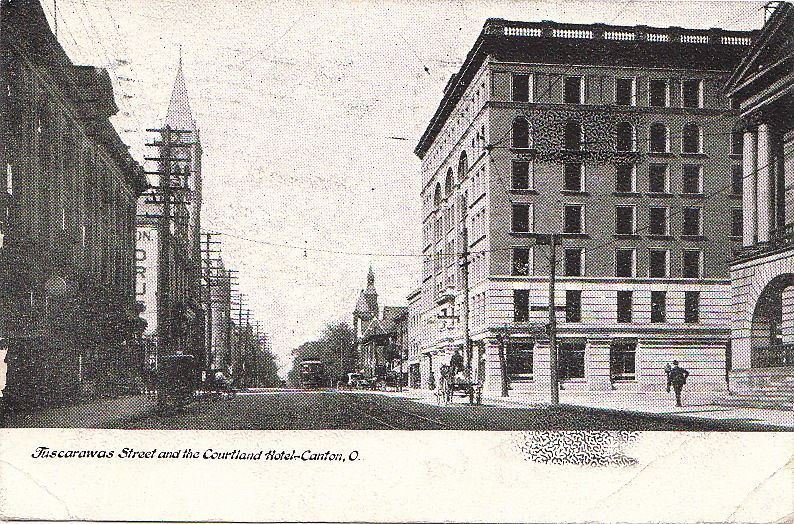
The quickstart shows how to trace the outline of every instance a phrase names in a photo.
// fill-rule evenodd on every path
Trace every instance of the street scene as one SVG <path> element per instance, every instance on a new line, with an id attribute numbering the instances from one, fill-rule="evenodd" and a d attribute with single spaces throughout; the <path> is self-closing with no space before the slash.
<path id="1" fill-rule="evenodd" d="M 794 5 L 788 2 L 583 2 L 580 9 L 531 1 L 457 9 L 438 2 L 424 11 L 400 4 L 381 12 L 374 3 L 276 6 L 254 2 L 219 8 L 198 1 L 192 8 L 168 1 L 0 0 L 0 244 L 0 427 L 202 430 L 510 430 L 793 431 L 794 423 Z"/>

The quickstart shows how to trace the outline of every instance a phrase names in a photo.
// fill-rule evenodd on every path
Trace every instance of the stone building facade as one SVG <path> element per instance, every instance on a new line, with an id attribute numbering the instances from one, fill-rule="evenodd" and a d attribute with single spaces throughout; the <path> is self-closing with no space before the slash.
<path id="1" fill-rule="evenodd" d="M 32 0 L 2 1 L 0 54 L 2 60 L 0 116 L 0 165 L 3 173 L 0 191 L 0 341 L 7 349 L 8 377 L 4 395 L 19 403 L 56 403 L 87 395 L 135 389 L 142 361 L 138 337 L 142 327 L 136 311 L 134 266 L 136 200 L 147 185 L 140 166 L 133 159 L 108 118 L 118 112 L 108 71 L 91 66 L 73 64 L 51 31 L 40 3 Z"/>
<path id="2" fill-rule="evenodd" d="M 516 22 L 489 18 L 459 72 L 449 80 L 441 102 L 414 152 L 421 158 L 424 267 L 420 303 L 423 364 L 422 383 L 426 388 L 456 347 L 465 349 L 464 318 L 467 314 L 471 352 L 465 353 L 473 373 L 491 391 L 499 391 L 502 373 L 506 373 L 514 390 L 549 391 L 548 294 L 549 246 L 536 245 L 536 234 L 560 233 L 556 291 L 559 371 L 566 389 L 607 389 L 659 390 L 665 386 L 664 365 L 676 358 L 692 372 L 691 390 L 706 392 L 724 390 L 731 309 L 728 261 L 741 236 L 733 209 L 741 207 L 741 191 L 730 187 L 733 174 L 741 168 L 741 153 L 734 149 L 734 126 L 739 117 L 721 90 L 725 81 L 750 45 L 753 33 L 712 30 Z M 468 262 L 468 308 L 464 309 L 463 260 Z M 506 335 L 504 366 L 499 357 L 500 335 Z"/>
<path id="3" fill-rule="evenodd" d="M 791 3 L 782 2 L 777 5 L 754 44 L 734 72 L 728 84 L 728 93 L 742 117 L 743 173 L 743 239 L 741 248 L 731 262 L 731 277 L 733 301 L 730 390 L 739 397 L 732 400 L 756 405 L 766 405 L 783 402 L 790 408 L 794 401 L 794 8 Z"/>

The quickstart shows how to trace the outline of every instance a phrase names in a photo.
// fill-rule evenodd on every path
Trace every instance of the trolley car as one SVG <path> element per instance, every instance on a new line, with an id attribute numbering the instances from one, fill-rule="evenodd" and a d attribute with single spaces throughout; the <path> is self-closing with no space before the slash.
<path id="1" fill-rule="evenodd" d="M 320 360 L 303 360 L 300 365 L 300 376 L 301 386 L 306 389 L 314 389 L 326 386 L 327 382 L 325 366 Z"/>

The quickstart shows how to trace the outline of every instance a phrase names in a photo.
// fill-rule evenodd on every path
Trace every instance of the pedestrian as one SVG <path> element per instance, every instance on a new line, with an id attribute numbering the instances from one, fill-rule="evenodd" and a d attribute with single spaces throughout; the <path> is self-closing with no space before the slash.
<path id="1" fill-rule="evenodd" d="M 451 376 L 455 376 L 458 372 L 464 370 L 464 363 L 462 355 L 460 353 L 460 349 L 456 348 L 453 355 L 450 360 Z"/>
<path id="2" fill-rule="evenodd" d="M 676 407 L 682 407 L 681 398 L 682 389 L 690 373 L 686 369 L 679 367 L 679 362 L 674 359 L 672 366 L 667 374 L 668 379 L 667 382 L 667 391 L 669 394 L 671 385 L 672 385 L 676 398 Z"/>

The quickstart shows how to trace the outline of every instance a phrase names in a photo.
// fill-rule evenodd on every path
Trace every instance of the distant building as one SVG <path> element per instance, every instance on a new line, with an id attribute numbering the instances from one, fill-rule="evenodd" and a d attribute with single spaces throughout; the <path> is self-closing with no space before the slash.
<path id="1" fill-rule="evenodd" d="M 378 295 L 374 285 L 375 281 L 374 273 L 370 267 L 367 279 L 367 288 L 361 292 L 353 314 L 353 325 L 356 338 L 357 351 L 360 363 L 359 367 L 371 376 L 381 376 L 386 372 L 399 368 L 402 343 L 406 334 L 403 330 L 406 307 L 384 306 L 381 314 L 378 304 Z"/>
<path id="2" fill-rule="evenodd" d="M 5 396 L 21 403 L 61 402 L 84 396 L 136 389 L 142 364 L 139 337 L 142 326 L 135 307 L 135 201 L 147 185 L 140 166 L 134 161 L 108 118 L 118 112 L 108 71 L 100 68 L 74 65 L 54 36 L 38 0 L 1 1 L 0 54 L 3 58 L 0 79 L 0 164 L 4 176 L 0 177 L 0 345 L 7 347 L 8 376 Z"/>
<path id="3" fill-rule="evenodd" d="M 751 44 L 753 33 L 736 31 L 523 22 L 489 19 L 460 69 L 448 82 L 439 106 L 414 151 L 422 161 L 421 174 L 423 270 L 419 306 L 424 388 L 457 347 L 462 349 L 475 377 L 484 380 L 486 390 L 499 391 L 503 372 L 515 390 L 548 392 L 550 380 L 548 321 L 549 246 L 536 245 L 536 234 L 560 233 L 555 299 L 557 306 L 559 373 L 566 389 L 609 390 L 659 390 L 665 386 L 664 366 L 675 358 L 692 371 L 690 390 L 706 392 L 724 390 L 731 310 L 728 261 L 741 236 L 739 216 L 741 190 L 731 185 L 742 164 L 733 131 L 739 116 L 722 92 L 723 84 Z M 500 335 L 506 335 L 504 366 L 499 359 Z M 463 320 L 468 321 L 471 352 L 467 354 Z M 468 262 L 468 285 L 464 287 L 463 258 Z"/>
<path id="4" fill-rule="evenodd" d="M 211 326 L 208 334 L 211 338 L 208 343 L 210 350 L 211 369 L 227 369 L 231 363 L 231 288 L 230 273 L 225 267 L 220 259 L 218 265 L 213 269 L 209 280 L 211 303 L 211 314 L 210 318 Z"/>
<path id="5" fill-rule="evenodd" d="M 172 131 L 171 142 L 178 145 L 169 148 L 162 146 L 158 150 L 160 160 L 153 164 L 160 175 L 150 175 L 150 187 L 139 201 L 137 214 L 138 250 L 137 294 L 145 309 L 144 314 L 148 323 L 145 335 L 150 347 L 149 360 L 153 365 L 158 354 L 179 352 L 195 354 L 202 366 L 211 364 L 205 352 L 204 327 L 205 320 L 201 297 L 201 273 L 200 216 L 202 201 L 201 143 L 198 128 L 193 118 L 180 58 L 177 74 L 163 127 L 168 126 Z M 169 253 L 161 254 L 160 219 L 163 209 L 163 193 L 161 183 L 169 169 L 171 173 L 171 215 L 168 241 Z M 168 283 L 161 289 L 165 292 L 161 297 L 158 279 L 164 274 L 161 264 L 167 264 Z M 161 142 L 167 141 L 164 134 L 155 138 Z"/>
<path id="6" fill-rule="evenodd" d="M 743 145 L 743 162 L 742 179 L 737 182 L 743 194 L 742 246 L 731 263 L 733 302 L 730 389 L 740 397 L 733 400 L 751 405 L 766 405 L 787 401 L 789 409 L 794 401 L 794 6 L 786 2 L 779 2 L 755 42 L 733 73 L 728 84 L 728 93 L 741 115 L 743 127 L 739 145 Z"/>

